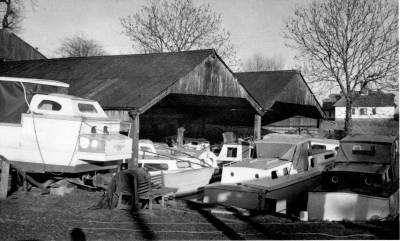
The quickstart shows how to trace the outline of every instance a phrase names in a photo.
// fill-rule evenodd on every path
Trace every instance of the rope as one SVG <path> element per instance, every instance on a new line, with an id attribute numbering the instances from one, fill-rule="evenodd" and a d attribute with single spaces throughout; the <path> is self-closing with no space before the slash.
<path id="1" fill-rule="evenodd" d="M 24 94 L 24 98 L 30 112 L 32 118 L 33 128 L 35 136 L 35 140 L 37 145 L 39 154 L 43 165 L 43 171 L 46 172 L 46 165 L 41 148 L 39 142 L 36 126 L 34 114 L 30 107 L 30 105 L 27 99 L 27 94 L 26 89 L 22 81 L 20 83 L 22 86 Z M 82 117 L 80 124 L 79 130 L 75 144 L 71 157 L 67 166 L 68 168 L 72 162 L 74 156 L 76 152 L 76 150 L 79 140 L 79 135 L 81 131 L 83 120 L 83 118 Z M 55 175 L 61 175 L 65 173 L 65 171 L 59 172 L 61 173 L 56 173 L 48 171 L 48 173 Z"/>

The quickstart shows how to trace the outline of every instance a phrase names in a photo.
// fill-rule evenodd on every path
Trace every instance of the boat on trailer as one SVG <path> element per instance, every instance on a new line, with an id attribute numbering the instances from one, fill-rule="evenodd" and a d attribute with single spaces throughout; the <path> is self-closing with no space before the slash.
<path id="1" fill-rule="evenodd" d="M 151 140 L 139 140 L 139 158 L 138 163 L 139 167 L 147 169 L 150 175 L 162 175 L 163 186 L 176 189 L 175 195 L 180 196 L 189 195 L 200 191 L 202 187 L 209 184 L 215 171 L 216 164 L 215 157 L 209 149 L 205 149 L 202 151 L 191 150 L 188 154 L 187 151 L 181 148 L 170 148 L 159 145 L 155 145 Z"/>
<path id="2" fill-rule="evenodd" d="M 399 177 L 398 173 L 399 169 L 399 144 L 398 137 L 380 136 L 376 135 L 372 136 L 357 134 L 343 138 L 340 142 L 337 158 L 333 165 L 322 174 L 322 185 L 309 192 L 308 207 L 308 215 L 310 219 L 325 220 L 357 220 L 382 219 L 391 216 L 397 216 L 399 213 L 399 194 L 398 187 Z"/>
<path id="3" fill-rule="evenodd" d="M 318 186 L 321 182 L 321 171 L 328 167 L 335 159 L 335 151 L 331 150 L 325 150 L 320 148 L 314 149 L 310 138 L 306 138 L 301 136 L 276 134 L 271 134 L 266 136 L 261 140 L 255 142 L 256 159 L 248 160 L 225 165 L 222 170 L 222 175 L 221 182 L 210 184 L 205 187 L 203 201 L 206 203 L 219 203 L 236 206 L 241 208 L 250 209 L 265 210 L 284 213 L 288 212 L 295 213 L 305 209 L 307 204 L 307 192 Z"/>

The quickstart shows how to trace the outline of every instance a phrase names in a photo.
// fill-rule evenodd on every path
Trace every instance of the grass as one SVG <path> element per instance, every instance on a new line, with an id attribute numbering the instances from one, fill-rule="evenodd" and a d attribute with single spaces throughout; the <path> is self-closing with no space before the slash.
<path id="1" fill-rule="evenodd" d="M 353 119 L 353 133 L 356 134 L 381 135 L 396 136 L 399 134 L 399 122 L 394 120 L 367 120 Z M 326 135 L 334 132 L 334 130 L 344 130 L 344 121 L 324 121 L 321 125 L 321 129 Z"/>

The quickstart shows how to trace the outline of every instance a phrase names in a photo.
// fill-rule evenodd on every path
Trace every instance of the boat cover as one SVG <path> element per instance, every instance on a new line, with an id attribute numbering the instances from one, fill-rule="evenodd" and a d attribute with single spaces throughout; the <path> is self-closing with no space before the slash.
<path id="1" fill-rule="evenodd" d="M 336 161 L 339 162 L 354 162 L 363 163 L 374 164 L 390 165 L 393 172 L 393 176 L 394 180 L 398 180 L 399 176 L 399 142 L 398 136 L 383 136 L 375 135 L 373 136 L 357 134 L 357 135 L 348 136 L 344 138 L 340 141 L 340 145 L 337 156 Z"/>
<path id="2" fill-rule="evenodd" d="M 21 113 L 27 113 L 28 107 L 25 101 L 23 89 L 21 83 L 17 82 L 10 82 L 0 81 L 0 123 L 20 123 L 21 119 Z M 49 86 L 29 83 L 24 83 L 25 88 L 27 93 L 27 99 L 29 103 L 31 99 L 34 94 L 42 93 L 41 94 L 57 92 L 61 93 L 64 92 L 62 87 Z"/>
<path id="3" fill-rule="evenodd" d="M 265 136 L 262 140 L 255 142 L 256 146 L 257 158 L 277 158 L 282 159 L 293 162 L 293 168 L 299 172 L 302 172 L 308 170 L 308 155 L 309 143 L 308 139 L 303 137 L 290 135 L 276 135 L 273 134 Z"/>

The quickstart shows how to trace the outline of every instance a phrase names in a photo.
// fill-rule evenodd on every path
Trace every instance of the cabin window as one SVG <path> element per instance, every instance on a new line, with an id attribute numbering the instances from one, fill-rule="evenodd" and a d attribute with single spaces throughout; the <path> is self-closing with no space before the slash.
<path id="1" fill-rule="evenodd" d="M 256 152 L 254 148 L 251 148 L 250 151 L 250 158 L 256 158 Z"/>
<path id="2" fill-rule="evenodd" d="M 367 113 L 367 108 L 360 108 L 360 115 L 366 115 Z"/>
<path id="3" fill-rule="evenodd" d="M 227 157 L 233 157 L 233 158 L 237 157 L 237 148 L 229 147 L 227 149 Z"/>
<path id="4" fill-rule="evenodd" d="M 43 110 L 57 111 L 61 110 L 61 105 L 58 103 L 54 101 L 48 100 L 42 100 L 38 106 L 38 109 Z"/>
<path id="5" fill-rule="evenodd" d="M 372 108 L 372 115 L 376 115 L 376 108 Z"/>
<path id="6" fill-rule="evenodd" d="M 287 167 L 286 166 L 283 170 L 283 172 L 285 176 L 289 175 L 289 171 Z"/>
<path id="7" fill-rule="evenodd" d="M 97 113 L 97 111 L 95 107 L 93 106 L 95 105 L 84 103 L 78 103 L 78 108 L 80 112 L 85 113 Z"/>
<path id="8" fill-rule="evenodd" d="M 278 178 L 277 171 L 272 171 L 271 174 L 271 178 L 274 179 Z"/>
<path id="9" fill-rule="evenodd" d="M 145 163 L 144 166 L 146 169 L 147 167 L 149 171 L 155 171 L 164 170 L 168 170 L 168 164 L 164 163 Z"/>
<path id="10" fill-rule="evenodd" d="M 324 150 L 326 150 L 326 145 L 317 144 L 313 144 L 311 147 L 311 149 Z"/>
<path id="11" fill-rule="evenodd" d="M 334 156 L 334 154 L 332 153 L 330 154 L 328 154 L 324 156 L 325 160 L 331 158 L 335 157 Z"/>
<path id="12" fill-rule="evenodd" d="M 315 165 L 315 159 L 313 158 L 310 159 L 310 165 L 312 169 Z"/>
<path id="13" fill-rule="evenodd" d="M 351 110 L 351 114 L 354 115 L 355 115 L 355 108 L 352 108 Z"/>

